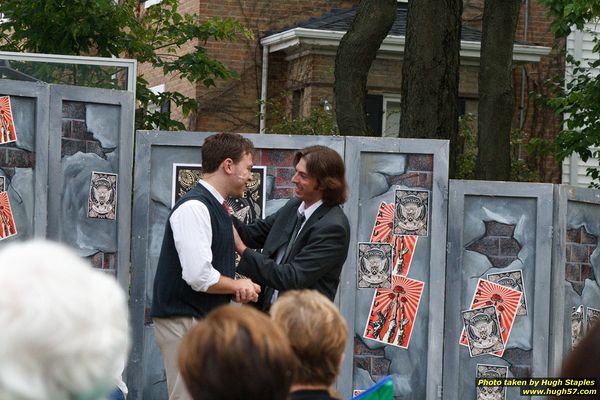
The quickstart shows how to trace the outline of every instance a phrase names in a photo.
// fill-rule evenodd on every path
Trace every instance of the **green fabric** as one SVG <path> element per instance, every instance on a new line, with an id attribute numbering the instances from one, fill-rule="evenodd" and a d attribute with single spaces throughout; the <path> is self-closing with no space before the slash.
<path id="1" fill-rule="evenodd" d="M 382 379 L 375 385 L 364 392 L 355 397 L 354 396 L 354 400 L 394 400 L 394 389 L 393 382 L 391 376 L 387 376 Z"/>

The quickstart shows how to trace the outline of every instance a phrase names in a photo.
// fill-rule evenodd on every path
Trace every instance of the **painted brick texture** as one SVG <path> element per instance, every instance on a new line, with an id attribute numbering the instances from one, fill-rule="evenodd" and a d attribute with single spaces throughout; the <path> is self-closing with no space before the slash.
<path id="1" fill-rule="evenodd" d="M 493 266 L 500 268 L 506 267 L 516 260 L 521 249 L 521 245 L 514 237 L 515 225 L 509 224 L 505 224 L 494 221 L 484 221 L 486 230 L 484 235 L 476 241 L 468 245 L 465 249 L 485 255 Z"/>
<path id="2" fill-rule="evenodd" d="M 567 230 L 566 241 L 566 254 L 565 279 L 570 282 L 574 290 L 581 296 L 586 279 L 596 280 L 592 265 L 590 261 L 590 257 L 597 247 L 598 239 L 597 237 L 588 233 L 585 227 L 583 226 L 578 228 Z"/>

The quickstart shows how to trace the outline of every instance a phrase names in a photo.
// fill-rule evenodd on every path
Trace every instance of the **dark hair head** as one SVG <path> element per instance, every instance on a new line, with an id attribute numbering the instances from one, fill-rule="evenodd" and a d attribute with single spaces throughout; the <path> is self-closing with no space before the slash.
<path id="1" fill-rule="evenodd" d="M 594 323 L 586 334 L 564 361 L 561 377 L 568 378 L 581 378 L 600 377 L 600 323 Z"/>
<path id="2" fill-rule="evenodd" d="M 251 141 L 235 133 L 219 133 L 206 138 L 202 147 L 202 168 L 204 173 L 211 173 L 216 171 L 224 160 L 230 158 L 234 163 L 238 163 L 246 153 L 254 154 L 254 147 Z"/>
<path id="3" fill-rule="evenodd" d="M 318 145 L 314 145 L 303 149 L 296 152 L 294 158 L 294 167 L 303 158 L 306 162 L 308 174 L 316 179 L 318 184 L 318 189 L 322 190 L 322 199 L 325 204 L 329 206 L 343 204 L 347 199 L 347 184 L 345 178 L 345 168 L 343 160 L 339 154 L 334 150 L 324 146 Z"/>
<path id="4" fill-rule="evenodd" d="M 344 318 L 333 303 L 322 294 L 314 290 L 292 290 L 284 293 L 271 308 L 271 316 L 275 323 L 282 328 L 289 341 L 296 358 L 296 376 L 294 380 L 294 384 L 322 385 L 331 386 L 340 370 L 340 365 L 345 346 L 348 340 L 348 330 Z"/>
<path id="5" fill-rule="evenodd" d="M 181 343 L 179 354 L 179 367 L 189 392 L 194 400 L 262 400 L 266 399 L 281 400 L 287 399 L 293 377 L 294 359 L 287 339 L 280 329 L 263 313 L 247 306 L 226 305 L 215 309 L 210 313 L 185 335 Z"/>

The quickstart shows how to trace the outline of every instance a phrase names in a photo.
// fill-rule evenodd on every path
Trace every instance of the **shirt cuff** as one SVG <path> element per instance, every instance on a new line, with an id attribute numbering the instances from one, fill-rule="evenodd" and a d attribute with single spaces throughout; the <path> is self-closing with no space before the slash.
<path id="1" fill-rule="evenodd" d="M 221 275 L 215 268 L 211 268 L 209 273 L 207 277 L 203 280 L 190 285 L 195 291 L 203 292 L 207 292 L 208 289 L 219 281 Z"/>

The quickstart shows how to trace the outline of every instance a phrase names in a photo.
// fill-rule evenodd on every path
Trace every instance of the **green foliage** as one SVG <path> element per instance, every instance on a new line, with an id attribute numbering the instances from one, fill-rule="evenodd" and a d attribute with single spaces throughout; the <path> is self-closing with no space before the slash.
<path id="1" fill-rule="evenodd" d="M 150 7 L 140 16 L 137 11 L 140 4 L 138 0 L 30 0 L 0 0 L 0 12 L 5 15 L 6 21 L 0 23 L 0 50 L 9 51 L 75 55 L 92 55 L 106 57 L 119 56 L 136 59 L 142 63 L 147 63 L 162 70 L 164 74 L 175 74 L 191 83 L 201 82 L 206 87 L 214 86 L 216 80 L 237 79 L 237 73 L 216 60 L 209 58 L 205 46 L 209 40 L 228 41 L 252 37 L 252 33 L 232 19 L 203 19 L 196 14 L 180 14 L 177 0 L 163 0 L 160 4 Z M 157 107 L 149 111 L 149 105 L 160 105 L 170 102 L 182 110 L 185 117 L 198 108 L 197 102 L 176 91 L 154 94 L 149 90 L 147 81 L 140 75 L 136 89 L 138 108 L 136 115 L 136 129 L 184 129 L 183 124 L 170 118 L 168 114 Z M 73 78 L 70 82 L 76 85 L 84 79 L 93 81 L 96 86 L 103 87 L 103 83 L 115 78 L 114 71 L 95 72 L 91 74 L 81 75 L 81 66 L 50 67 L 41 65 L 47 71 L 36 71 L 35 76 L 50 74 Z M 186 53 L 181 50 L 192 45 L 193 50 Z"/>
<path id="2" fill-rule="evenodd" d="M 600 16 L 600 2 L 597 0 L 540 0 L 540 2 L 546 6 L 548 10 L 547 14 L 553 21 L 551 25 L 551 31 L 558 37 L 564 37 L 568 36 L 574 27 L 578 30 L 582 30 L 585 24 L 596 17 Z"/>
<path id="3" fill-rule="evenodd" d="M 547 146 L 552 149 L 558 160 L 562 160 L 574 152 L 578 154 L 584 162 L 593 157 L 598 159 L 599 153 L 590 149 L 590 147 L 600 147 L 600 77 L 593 73 L 593 68 L 600 68 L 600 61 L 595 61 L 585 65 L 568 54 L 566 60 L 568 67 L 572 72 L 570 78 L 557 77 L 546 82 L 551 95 L 547 97 L 537 94 L 535 99 L 541 104 L 547 106 L 557 113 L 565 117 L 563 126 L 555 141 Z M 554 20 L 551 28 L 558 38 L 568 35 L 574 27 L 582 31 L 585 24 L 592 21 L 600 16 L 600 2 L 596 0 L 542 0 L 549 8 L 549 14 Z M 597 168 L 589 167 L 586 174 L 596 181 L 592 186 L 598 186 L 599 173 Z M 600 42 L 598 36 L 594 40 L 593 51 L 598 55 L 600 51 Z"/>
<path id="4" fill-rule="evenodd" d="M 313 135 L 339 135 L 339 131 L 337 127 L 334 110 L 326 111 L 321 107 L 317 106 L 312 109 L 309 115 L 297 118 L 292 118 L 284 108 L 281 101 L 267 101 L 267 106 L 270 126 L 266 128 L 266 133 L 284 134 Z"/>
<path id="5" fill-rule="evenodd" d="M 475 179 L 475 171 L 478 149 L 476 128 L 477 126 L 476 116 L 472 114 L 467 114 L 459 118 L 459 133 L 458 138 L 462 152 L 457 156 L 457 167 L 455 179 Z M 524 146 L 524 132 L 514 128 L 511 132 L 510 146 L 511 158 L 511 181 L 532 182 L 539 181 L 540 177 L 528 167 L 524 160 L 519 158 L 519 149 Z"/>

